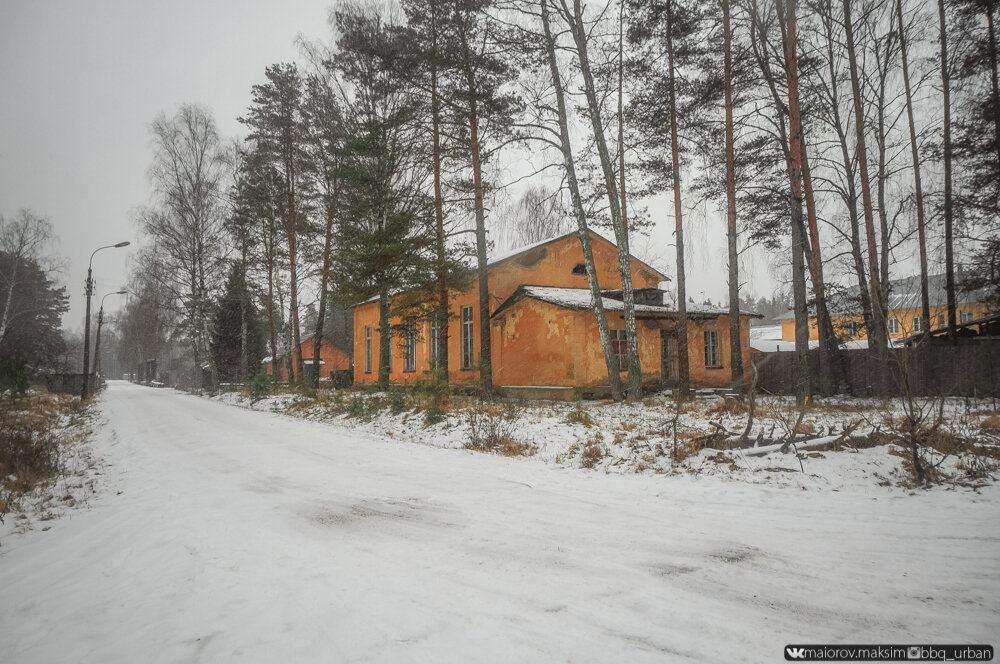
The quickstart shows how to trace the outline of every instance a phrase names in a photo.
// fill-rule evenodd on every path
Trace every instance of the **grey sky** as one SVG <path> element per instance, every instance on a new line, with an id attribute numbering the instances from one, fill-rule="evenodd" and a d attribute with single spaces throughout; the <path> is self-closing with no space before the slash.
<path id="1" fill-rule="evenodd" d="M 60 241 L 56 251 L 69 262 L 61 277 L 68 287 L 72 308 L 64 322 L 69 329 L 81 329 L 84 309 L 83 288 L 89 255 L 98 246 L 136 237 L 129 210 L 148 201 L 150 188 L 146 174 L 151 155 L 148 125 L 160 111 L 172 112 L 181 102 L 198 102 L 212 109 L 223 137 L 243 133 L 236 119 L 250 103 L 250 86 L 261 81 L 267 64 L 297 58 L 296 36 L 313 38 L 327 35 L 328 0 L 173 0 L 159 3 L 118 0 L 0 0 L 0 214 L 11 216 L 22 207 L 50 217 Z M 128 250 L 105 250 L 96 256 L 94 270 L 98 296 L 116 289 L 125 283 Z"/>

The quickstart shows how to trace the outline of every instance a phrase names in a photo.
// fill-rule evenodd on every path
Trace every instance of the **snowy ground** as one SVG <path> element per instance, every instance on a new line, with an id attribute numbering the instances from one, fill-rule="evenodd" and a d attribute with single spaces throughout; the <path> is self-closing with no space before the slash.
<path id="1" fill-rule="evenodd" d="M 756 484 L 703 475 L 618 474 L 579 470 L 538 457 L 510 458 L 403 443 L 331 422 L 319 423 L 240 408 L 174 392 L 114 382 L 101 398 L 104 418 L 91 444 L 105 469 L 91 503 L 25 533 L 0 528 L 0 662 L 107 662 L 574 661 L 781 661 L 784 643 L 996 643 L 1000 630 L 1000 491 L 992 484 L 982 489 L 912 491 L 848 481 L 830 491 L 779 483 Z"/>

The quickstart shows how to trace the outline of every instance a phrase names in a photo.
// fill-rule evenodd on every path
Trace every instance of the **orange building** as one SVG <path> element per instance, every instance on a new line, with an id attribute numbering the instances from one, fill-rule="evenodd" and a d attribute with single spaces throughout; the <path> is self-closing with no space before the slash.
<path id="1" fill-rule="evenodd" d="M 575 391 L 598 394 L 608 389 L 607 369 L 590 298 L 580 241 L 574 232 L 518 250 L 489 263 L 493 383 L 500 387 L 567 397 Z M 679 349 L 676 332 L 676 312 L 664 304 L 665 292 L 657 287 L 669 278 L 632 256 L 631 263 L 643 380 L 646 384 L 667 385 L 676 379 Z M 692 385 L 723 387 L 730 384 L 729 320 L 727 310 L 690 304 L 687 347 Z M 477 283 L 466 291 L 451 293 L 451 320 L 448 327 L 449 382 L 456 385 L 478 381 L 479 327 Z M 408 384 L 425 377 L 437 352 L 438 335 L 431 322 L 415 313 L 411 316 L 396 316 L 391 320 L 396 338 L 391 346 L 390 381 Z M 591 230 L 590 237 L 607 319 L 622 370 L 626 368 L 624 320 L 617 247 Z M 354 309 L 354 383 L 363 384 L 377 382 L 379 354 L 379 303 L 373 299 Z M 750 373 L 749 315 L 741 316 L 741 342 L 746 375 Z"/>
<path id="2" fill-rule="evenodd" d="M 922 333 L 921 324 L 922 310 L 919 277 L 913 276 L 890 281 L 887 324 L 890 339 L 901 340 L 915 334 Z M 867 333 L 861 312 L 844 305 L 834 307 L 830 315 L 836 335 L 841 342 L 867 340 Z M 928 288 L 931 330 L 945 329 L 947 325 L 947 300 L 945 288 L 945 275 L 928 275 Z M 958 291 L 956 295 L 957 304 L 956 323 L 961 324 L 981 319 L 991 313 L 990 308 L 983 293 Z M 795 341 L 795 327 L 794 312 L 789 312 L 780 317 L 783 341 Z M 818 340 L 817 319 L 810 316 L 809 323 L 810 340 Z M 856 286 L 848 291 L 846 299 L 856 299 L 858 290 Z"/>
<path id="3" fill-rule="evenodd" d="M 346 352 L 325 338 L 320 341 L 320 381 L 330 380 L 336 371 L 350 370 L 351 366 L 351 358 Z M 300 346 L 304 369 L 306 376 L 310 378 L 316 375 L 313 363 L 315 344 L 315 336 L 311 335 L 302 341 Z M 283 355 L 278 357 L 278 366 L 283 380 L 288 381 L 288 373 L 287 364 Z M 263 369 L 266 374 L 272 375 L 272 358 L 268 357 L 262 361 Z M 297 359 L 297 355 L 292 358 L 293 362 Z"/>

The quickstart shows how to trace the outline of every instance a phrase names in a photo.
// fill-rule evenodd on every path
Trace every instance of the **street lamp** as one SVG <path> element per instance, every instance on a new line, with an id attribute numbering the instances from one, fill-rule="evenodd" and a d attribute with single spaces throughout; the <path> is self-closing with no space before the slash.
<path id="1" fill-rule="evenodd" d="M 127 294 L 127 290 L 119 290 L 119 291 L 108 293 L 102 298 L 99 312 L 98 323 L 95 345 L 94 372 L 95 377 L 99 376 L 100 358 L 100 343 L 103 318 L 104 300 L 111 295 L 122 295 Z"/>
<path id="2" fill-rule="evenodd" d="M 81 399 L 86 399 L 88 393 L 90 369 L 89 358 L 90 321 L 91 309 L 91 297 L 93 293 L 92 266 L 94 255 L 101 250 L 109 248 L 121 248 L 129 245 L 130 241 L 125 241 L 112 245 L 103 246 L 93 251 L 89 262 L 86 286 L 86 310 L 85 331 L 84 350 L 83 385 L 81 393 Z"/>

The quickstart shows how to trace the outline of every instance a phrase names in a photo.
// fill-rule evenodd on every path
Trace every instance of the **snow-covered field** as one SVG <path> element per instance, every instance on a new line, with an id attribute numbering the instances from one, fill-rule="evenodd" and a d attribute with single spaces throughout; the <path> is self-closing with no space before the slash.
<path id="1" fill-rule="evenodd" d="M 829 463 L 816 473 L 772 473 L 795 481 L 741 481 L 707 473 L 612 472 L 610 453 L 595 473 L 555 459 L 566 446 L 531 422 L 540 444 L 538 456 L 507 458 L 462 450 L 460 433 L 441 446 L 409 444 L 333 421 L 317 422 L 250 410 L 174 392 L 114 382 L 101 398 L 102 421 L 91 443 L 103 466 L 91 503 L 22 533 L 10 521 L 0 529 L 0 662 L 110 662 L 573 661 L 780 661 L 785 643 L 996 643 L 1000 634 L 1000 496 L 997 486 L 916 491 L 861 480 Z M 883 469 L 884 448 L 851 455 Z M 416 437 L 434 435 L 415 418 L 409 426 Z"/>

